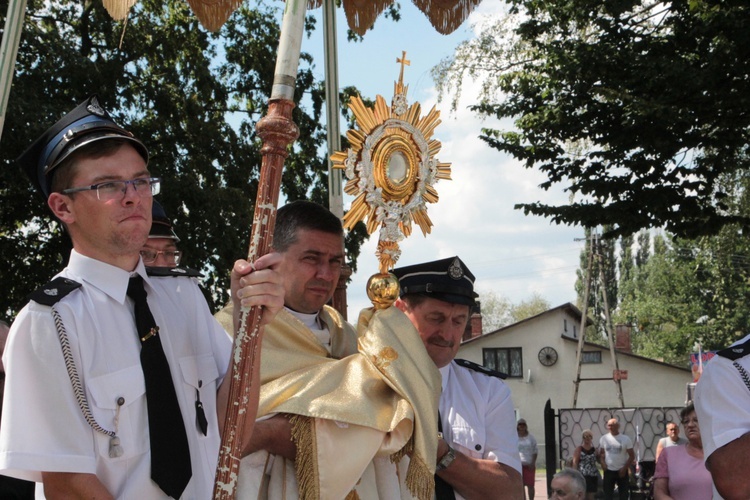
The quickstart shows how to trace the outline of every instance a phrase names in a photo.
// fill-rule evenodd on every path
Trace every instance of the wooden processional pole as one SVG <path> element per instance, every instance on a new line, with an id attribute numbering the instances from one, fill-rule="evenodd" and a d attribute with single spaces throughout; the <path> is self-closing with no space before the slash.
<path id="1" fill-rule="evenodd" d="M 292 111 L 294 107 L 294 92 L 303 32 L 307 0 L 286 0 L 272 91 L 267 115 L 257 123 L 256 130 L 263 141 L 261 173 L 255 207 L 248 259 L 252 262 L 269 251 L 272 241 L 284 159 L 288 156 L 288 146 L 299 137 L 299 129 L 292 120 Z M 253 371 L 258 350 L 261 308 L 241 309 L 240 324 L 234 339 L 228 406 L 224 425 L 214 490 L 214 499 L 233 499 L 236 491 L 246 418 L 255 419 L 255 415 L 247 415 Z"/>

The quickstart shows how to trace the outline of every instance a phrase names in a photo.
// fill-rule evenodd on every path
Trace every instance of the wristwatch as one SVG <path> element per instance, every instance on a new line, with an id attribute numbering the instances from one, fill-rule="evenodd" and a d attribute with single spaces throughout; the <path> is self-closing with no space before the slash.
<path id="1" fill-rule="evenodd" d="M 449 446 L 449 449 L 437 464 L 436 471 L 440 471 L 444 470 L 449 467 L 456 457 L 455 452 L 453 448 Z"/>

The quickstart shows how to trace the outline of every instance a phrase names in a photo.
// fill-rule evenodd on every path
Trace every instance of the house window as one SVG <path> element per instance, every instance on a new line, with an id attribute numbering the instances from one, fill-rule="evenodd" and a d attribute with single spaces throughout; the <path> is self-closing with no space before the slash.
<path id="1" fill-rule="evenodd" d="M 510 378 L 520 378 L 523 376 L 522 355 L 522 348 L 487 348 L 483 349 L 483 365 L 488 368 L 507 374 Z"/>
<path id="2" fill-rule="evenodd" d="M 567 320 L 566 319 L 562 320 L 564 321 L 564 332 L 567 332 L 568 330 Z"/>
<path id="3" fill-rule="evenodd" d="M 602 362 L 601 351 L 583 351 L 581 360 L 582 364 L 601 364 Z"/>

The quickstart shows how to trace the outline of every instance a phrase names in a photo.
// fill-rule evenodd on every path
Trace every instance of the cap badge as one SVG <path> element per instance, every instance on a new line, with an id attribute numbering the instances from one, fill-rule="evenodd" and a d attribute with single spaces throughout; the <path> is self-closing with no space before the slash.
<path id="1" fill-rule="evenodd" d="M 98 116 L 102 117 L 106 115 L 105 110 L 99 105 L 98 101 L 95 96 L 87 106 L 87 110 L 91 113 Z"/>
<path id="2" fill-rule="evenodd" d="M 459 260 L 455 258 L 449 267 L 448 274 L 453 280 L 459 280 L 464 277 L 464 273 Z"/>

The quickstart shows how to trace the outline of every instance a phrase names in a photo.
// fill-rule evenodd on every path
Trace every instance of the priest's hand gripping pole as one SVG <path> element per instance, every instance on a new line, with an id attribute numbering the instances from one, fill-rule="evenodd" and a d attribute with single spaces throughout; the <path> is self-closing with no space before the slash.
<path id="1" fill-rule="evenodd" d="M 261 173 L 256 201 L 248 259 L 252 262 L 269 251 L 272 239 L 284 160 L 288 155 L 288 146 L 299 136 L 299 130 L 292 120 L 292 111 L 294 107 L 294 91 L 306 10 L 306 0 L 287 0 L 281 30 L 281 37 L 268 113 L 256 126 L 257 133 L 263 141 Z M 247 408 L 251 396 L 252 376 L 260 341 L 259 334 L 262 309 L 255 307 L 251 309 L 242 308 L 239 328 L 235 335 L 230 379 L 229 398 L 222 437 L 213 495 L 214 499 L 231 499 L 235 497 L 246 419 L 255 419 L 256 415 L 247 415 Z"/>

